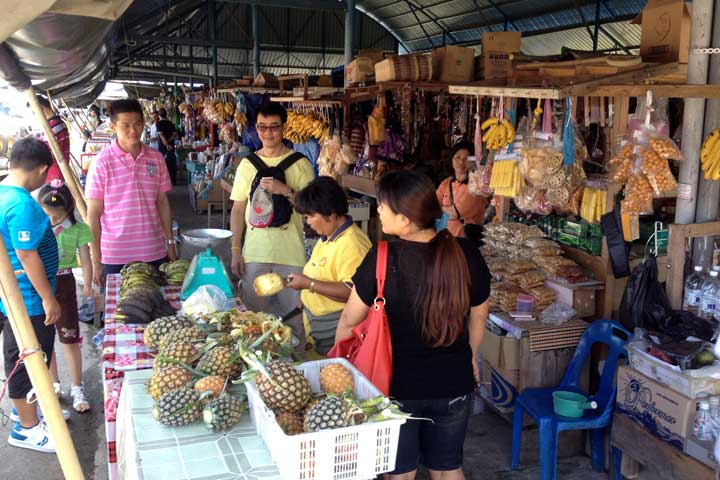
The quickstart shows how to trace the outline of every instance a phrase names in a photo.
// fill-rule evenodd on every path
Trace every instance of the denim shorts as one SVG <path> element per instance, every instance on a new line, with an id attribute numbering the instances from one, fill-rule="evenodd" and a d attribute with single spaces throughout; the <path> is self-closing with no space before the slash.
<path id="1" fill-rule="evenodd" d="M 414 417 L 432 419 L 433 421 L 410 419 L 401 426 L 396 464 L 392 474 L 410 473 L 421 465 L 431 470 L 442 471 L 451 471 L 463 466 L 463 445 L 472 406 L 471 395 L 448 399 L 410 400 L 401 401 L 402 411 L 410 414 Z"/>

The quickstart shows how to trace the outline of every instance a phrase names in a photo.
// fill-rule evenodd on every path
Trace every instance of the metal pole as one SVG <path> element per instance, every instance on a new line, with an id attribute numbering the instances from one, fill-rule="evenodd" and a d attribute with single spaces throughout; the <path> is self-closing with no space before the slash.
<path id="1" fill-rule="evenodd" d="M 0 296 L 6 308 L 12 332 L 5 331 L 5 335 L 14 335 L 19 348 L 20 352 L 30 352 L 23 361 L 53 439 L 56 445 L 56 453 L 65 478 L 71 480 L 82 480 L 84 476 L 75 448 L 66 423 L 62 415 L 58 399 L 53 389 L 51 380 L 44 356 L 39 344 L 26 309 L 8 254 L 4 241 L 0 235 Z"/>
<path id="2" fill-rule="evenodd" d="M 687 191 L 677 197 L 675 224 L 689 224 L 695 221 L 698 181 L 700 168 L 699 155 L 703 140 L 703 128 L 706 99 L 690 98 L 685 101 L 682 130 L 682 153 L 685 160 L 680 167 L 679 178 L 680 188 Z M 706 48 L 710 45 L 712 30 L 712 22 L 713 0 L 694 0 L 692 10 L 690 50 L 687 70 L 688 74 L 688 84 L 707 84 L 709 63 L 709 56 L 704 54 L 697 54 L 693 51 L 698 48 Z"/>
<path id="3" fill-rule="evenodd" d="M 593 50 L 595 53 L 598 49 L 598 45 L 600 26 L 600 12 L 601 0 L 596 0 L 595 22 L 593 38 Z"/>
<path id="4" fill-rule="evenodd" d="M 215 0 L 209 0 L 208 5 L 209 10 L 208 19 L 209 39 L 214 43 L 216 36 L 215 28 L 216 20 Z M 218 84 L 218 63 L 217 46 L 212 46 L 212 78 L 213 88 L 217 88 Z"/>
<path id="5" fill-rule="evenodd" d="M 252 31 L 253 41 L 253 77 L 257 78 L 260 72 L 260 36 L 258 7 L 258 6 L 252 3 L 251 8 Z"/>
<path id="6" fill-rule="evenodd" d="M 345 28 L 344 51 L 344 62 L 345 66 L 349 65 L 353 59 L 354 34 L 355 26 L 355 0 L 347 0 L 347 7 L 345 19 Z M 345 86 L 348 87 L 348 79 L 346 74 L 345 79 Z"/>
<path id="7" fill-rule="evenodd" d="M 700 223 L 716 221 L 720 202 L 720 182 L 705 179 L 703 175 L 699 174 L 698 192 L 695 216 L 695 222 Z M 714 237 L 699 237 L 694 240 L 693 260 L 695 265 L 699 264 L 709 267 L 712 263 L 712 258 L 714 247 Z M 716 99 L 707 100 L 705 112 L 704 133 L 703 138 L 707 138 L 710 132 L 720 127 L 720 100 Z M 716 6 L 713 13 L 711 6 L 707 19 L 714 18 L 712 22 L 712 47 L 720 47 L 720 7 Z M 720 84 L 720 55 L 710 55 L 709 84 Z M 685 158 L 685 162 L 692 161 L 698 163 L 698 156 L 690 159 Z M 695 5 L 700 2 L 696 0 Z"/>

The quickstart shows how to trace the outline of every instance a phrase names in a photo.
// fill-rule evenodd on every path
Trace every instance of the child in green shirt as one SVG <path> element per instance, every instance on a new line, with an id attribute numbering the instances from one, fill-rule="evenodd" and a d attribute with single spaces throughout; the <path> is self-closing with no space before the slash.
<path id="1" fill-rule="evenodd" d="M 62 308 L 61 318 L 55 324 L 60 341 L 63 346 L 72 381 L 71 394 L 74 409 L 79 412 L 89 411 L 90 406 L 85 397 L 82 380 L 82 359 L 80 347 L 81 339 L 79 328 L 79 318 L 76 291 L 76 284 L 72 269 L 78 267 L 78 252 L 80 257 L 83 274 L 83 295 L 87 297 L 92 295 L 92 267 L 89 244 L 94 240 L 89 227 L 75 218 L 75 202 L 68 187 L 60 180 L 53 180 L 50 185 L 44 185 L 39 194 L 39 202 L 49 218 L 58 244 L 59 267 L 56 279 L 56 297 Z M 62 392 L 58 374 L 56 357 L 53 353 L 50 369 L 56 393 L 61 396 Z"/>

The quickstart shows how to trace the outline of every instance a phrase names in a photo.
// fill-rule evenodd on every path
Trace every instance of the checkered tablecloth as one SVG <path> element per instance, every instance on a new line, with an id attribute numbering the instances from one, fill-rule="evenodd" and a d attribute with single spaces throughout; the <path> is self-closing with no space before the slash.
<path id="1" fill-rule="evenodd" d="M 107 275 L 105 297 L 105 324 L 102 355 L 105 415 L 106 440 L 108 447 L 108 457 L 109 479 L 116 480 L 117 476 L 116 435 L 116 415 L 123 382 L 124 372 L 152 368 L 154 351 L 144 345 L 144 325 L 114 323 L 114 317 L 119 298 L 120 279 L 119 275 Z M 181 306 L 180 295 L 180 287 L 161 287 L 164 296 L 175 310 L 179 310 Z M 244 306 L 238 304 L 237 308 L 244 310 Z"/>

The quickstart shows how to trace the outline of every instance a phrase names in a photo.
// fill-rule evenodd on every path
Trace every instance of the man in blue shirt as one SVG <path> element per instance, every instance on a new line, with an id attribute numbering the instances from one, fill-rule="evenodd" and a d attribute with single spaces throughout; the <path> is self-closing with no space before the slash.
<path id="1" fill-rule="evenodd" d="M 48 217 L 31 196 L 30 192 L 42 186 L 46 179 L 49 167 L 53 164 L 51 152 L 45 143 L 33 137 L 27 137 L 14 144 L 9 163 L 10 173 L 0 184 L 0 231 L 19 285 L 25 305 L 39 343 L 49 364 L 52 355 L 55 333 L 54 323 L 59 319 L 61 310 L 54 293 L 54 285 L 58 267 L 58 248 Z M 43 452 L 54 453 L 56 448 L 44 422 L 39 420 L 35 403 L 28 403 L 26 396 L 33 389 L 24 364 L 20 365 L 8 382 L 9 394 L 14 406 L 12 418 L 18 417 L 8 440 L 11 445 Z M 10 375 L 19 357 L 19 348 L 7 320 L 7 306 L 0 300 L 0 320 L 4 331 L 3 346 L 6 376 Z"/>

